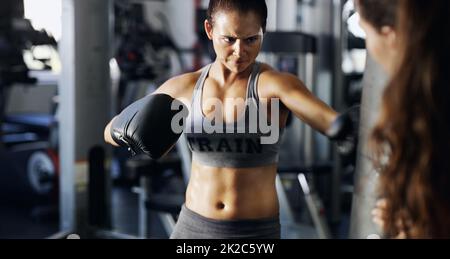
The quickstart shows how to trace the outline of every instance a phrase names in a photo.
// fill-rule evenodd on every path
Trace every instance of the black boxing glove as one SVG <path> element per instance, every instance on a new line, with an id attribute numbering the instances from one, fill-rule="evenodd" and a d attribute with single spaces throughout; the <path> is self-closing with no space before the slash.
<path id="1" fill-rule="evenodd" d="M 329 139 L 335 141 L 339 152 L 342 155 L 348 156 L 349 155 L 353 155 L 356 151 L 358 139 L 360 108 L 360 106 L 353 106 L 346 111 L 342 113 L 335 119 L 330 127 L 327 131 L 326 134 Z"/>
<path id="2" fill-rule="evenodd" d="M 186 118 L 188 114 L 188 109 L 183 103 L 165 94 L 156 94 L 154 95 L 149 95 L 135 102 L 123 110 L 113 121 L 111 125 L 111 137 L 118 145 L 127 147 L 131 150 L 133 154 L 145 154 L 154 159 L 158 159 L 167 154 L 178 140 L 182 132 L 182 118 Z M 179 128 L 175 131 L 171 124 L 175 122 L 174 126 Z"/>

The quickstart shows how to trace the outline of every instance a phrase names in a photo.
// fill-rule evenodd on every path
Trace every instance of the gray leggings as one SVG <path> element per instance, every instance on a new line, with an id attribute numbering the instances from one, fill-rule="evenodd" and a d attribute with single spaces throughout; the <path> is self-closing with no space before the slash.
<path id="1" fill-rule="evenodd" d="M 184 205 L 183 206 L 173 232 L 169 239 L 280 239 L 280 226 L 279 217 L 265 219 L 249 220 L 217 220 L 204 217 L 190 210 Z"/>

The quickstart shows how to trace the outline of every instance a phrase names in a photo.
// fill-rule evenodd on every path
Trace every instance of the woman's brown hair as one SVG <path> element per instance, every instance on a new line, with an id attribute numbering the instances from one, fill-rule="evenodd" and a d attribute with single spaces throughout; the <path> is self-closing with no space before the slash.
<path id="1" fill-rule="evenodd" d="M 265 0 L 210 0 L 209 5 L 207 11 L 207 18 L 210 24 L 214 24 L 214 17 L 217 12 L 222 11 L 237 11 L 241 13 L 241 14 L 245 14 L 249 12 L 255 12 L 259 17 L 261 22 L 261 26 L 264 33 L 266 30 L 268 12 L 266 2 Z"/>
<path id="2" fill-rule="evenodd" d="M 378 30 L 380 30 L 384 26 L 388 26 L 393 27 L 396 25 L 398 0 L 354 0 L 355 5 L 357 9 L 361 16 L 365 18 L 368 22 Z"/>
<path id="3" fill-rule="evenodd" d="M 376 126 L 372 134 L 372 144 L 377 164 L 380 168 L 380 193 L 388 202 L 386 213 L 385 232 L 391 237 L 403 232 L 410 238 L 450 238 L 450 65 L 450 0 L 399 0 L 399 6 L 397 30 L 401 56 L 397 70 L 384 92 L 382 109 Z"/>

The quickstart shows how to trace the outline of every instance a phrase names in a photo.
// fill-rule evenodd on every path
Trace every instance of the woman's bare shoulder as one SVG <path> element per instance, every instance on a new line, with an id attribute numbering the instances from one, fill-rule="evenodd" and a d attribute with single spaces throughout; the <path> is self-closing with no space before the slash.
<path id="1" fill-rule="evenodd" d="M 291 73 L 281 72 L 273 68 L 269 65 L 261 62 L 261 67 L 259 79 L 259 87 L 265 89 L 270 90 L 270 89 L 278 91 L 282 90 L 286 90 L 290 87 L 296 85 L 301 84 L 300 79 Z"/>
<path id="2" fill-rule="evenodd" d="M 269 74 L 277 72 L 275 69 L 268 64 L 267 63 L 259 62 L 260 66 L 260 74 Z"/>
<path id="3" fill-rule="evenodd" d="M 156 90 L 155 94 L 166 94 L 176 99 L 182 98 L 186 98 L 190 99 L 191 96 L 196 83 L 199 78 L 201 74 L 201 70 L 198 71 L 186 73 L 173 77 L 168 80 L 164 83 Z"/>

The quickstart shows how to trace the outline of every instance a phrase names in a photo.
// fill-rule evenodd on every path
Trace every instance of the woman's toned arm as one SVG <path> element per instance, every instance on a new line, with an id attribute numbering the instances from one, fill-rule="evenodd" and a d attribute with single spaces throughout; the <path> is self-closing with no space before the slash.
<path id="1" fill-rule="evenodd" d="M 268 88 L 272 93 L 269 95 L 280 99 L 281 102 L 300 119 L 323 134 L 328 130 L 332 123 L 337 118 L 338 113 L 322 101 L 313 95 L 299 79 L 293 75 L 286 73 L 281 73 L 274 71 L 268 71 L 260 76 L 268 84 Z"/>
<path id="2" fill-rule="evenodd" d="M 182 102 L 186 105 L 189 105 L 189 101 L 191 98 L 193 87 L 200 74 L 199 70 L 198 72 L 184 74 L 170 79 L 160 86 L 152 95 L 159 94 L 165 94 L 170 96 L 175 99 L 177 99 Z M 111 135 L 111 127 L 114 120 L 117 116 L 116 116 L 107 124 L 104 130 L 104 140 L 105 142 L 114 146 L 120 146 L 113 139 Z"/>

